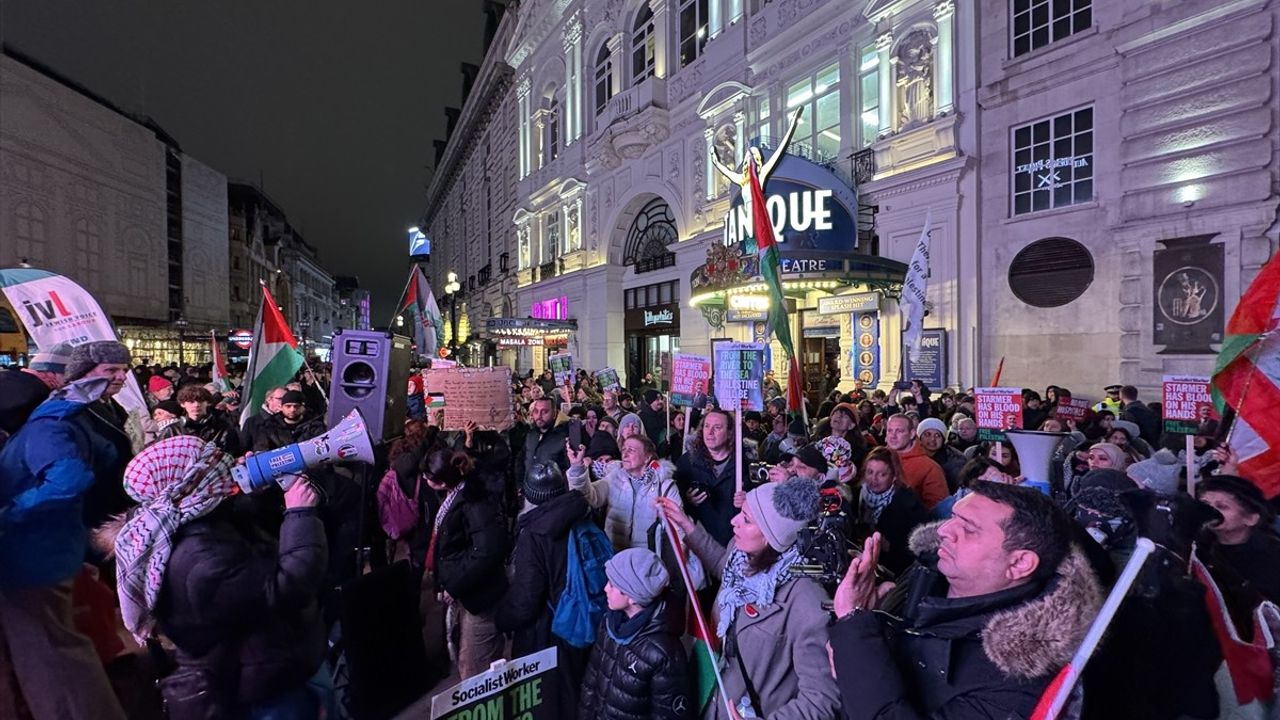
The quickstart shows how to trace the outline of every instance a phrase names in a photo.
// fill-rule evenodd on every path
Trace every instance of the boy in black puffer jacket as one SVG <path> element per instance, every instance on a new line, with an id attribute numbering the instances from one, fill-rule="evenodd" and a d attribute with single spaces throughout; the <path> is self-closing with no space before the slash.
<path id="1" fill-rule="evenodd" d="M 684 720 L 694 716 L 685 651 L 677 634 L 671 631 L 665 619 L 666 604 L 659 599 L 667 587 L 669 576 L 658 556 L 646 549 L 632 548 L 618 553 L 606 563 L 608 611 L 597 636 L 583 683 L 578 715 L 579 720 Z"/>

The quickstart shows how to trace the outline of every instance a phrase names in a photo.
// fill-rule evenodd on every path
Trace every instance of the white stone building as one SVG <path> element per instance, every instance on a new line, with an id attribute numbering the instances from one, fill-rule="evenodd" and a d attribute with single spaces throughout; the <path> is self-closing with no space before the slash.
<path id="1" fill-rule="evenodd" d="M 707 353 L 716 339 L 752 339 L 762 328 L 748 319 L 759 289 L 706 265 L 722 238 L 736 192 L 714 169 L 711 152 L 736 170 L 748 145 L 777 143 L 793 109 L 804 108 L 800 127 L 766 194 L 796 203 L 773 217 L 782 234 L 787 292 L 794 304 L 793 334 L 812 377 L 836 365 L 845 384 L 865 370 L 874 382 L 892 382 L 900 361 L 896 291 L 927 216 L 934 230 L 929 326 L 946 329 L 943 379 L 947 384 L 971 383 L 979 359 L 978 288 L 966 281 L 978 264 L 975 72 L 973 27 L 975 7 L 928 0 L 857 3 L 834 0 L 529 0 L 503 18 L 505 33 L 487 55 L 485 68 L 506 62 L 514 76 L 514 99 L 501 107 L 514 122 L 515 205 L 488 237 L 500 238 L 513 260 L 516 281 L 507 318 L 544 317 L 577 320 L 569 345 L 583 367 L 615 366 L 629 383 L 658 366 L 667 351 Z M 461 253 L 455 263 L 466 263 L 471 251 L 459 248 L 457 230 L 437 222 L 429 228 L 438 254 Z M 864 364 L 855 348 L 855 321 L 871 325 L 881 338 Z M 530 347 L 501 357 L 519 369 L 542 368 L 547 348 Z M 463 118 L 504 97 L 473 92 L 463 109 Z M 450 138 L 445 154 L 475 140 L 463 121 Z M 822 304 L 818 300 L 833 295 L 857 295 Z M 469 307 L 472 328 L 483 319 Z"/>
<path id="2" fill-rule="evenodd" d="M 1277 67 L 1280 4 L 1272 0 L 1191 0 L 1179 3 L 984 0 L 978 96 L 981 107 L 981 262 L 972 278 L 981 288 L 982 371 L 989 373 L 1002 355 L 1008 384 L 1039 385 L 1056 380 L 1084 397 L 1099 397 L 1103 385 L 1118 381 L 1141 387 L 1144 399 L 1155 399 L 1162 374 L 1210 374 L 1225 323 L 1244 288 L 1277 247 L 1280 167 L 1280 71 Z"/>

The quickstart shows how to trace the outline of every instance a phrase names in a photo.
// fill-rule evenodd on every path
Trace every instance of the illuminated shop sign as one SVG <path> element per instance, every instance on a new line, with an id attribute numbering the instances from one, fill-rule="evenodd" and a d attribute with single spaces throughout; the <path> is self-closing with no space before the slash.
<path id="1" fill-rule="evenodd" d="M 531 313 L 531 317 L 539 319 L 559 320 L 564 319 L 568 319 L 567 304 L 567 296 L 559 296 L 561 297 L 537 301 L 532 304 Z"/>
<path id="2" fill-rule="evenodd" d="M 847 253 L 857 247 L 856 193 L 826 167 L 787 153 L 765 184 L 765 206 L 783 257 L 783 272 L 815 272 L 827 269 L 797 263 L 801 259 L 814 259 L 835 253 Z M 731 247 L 743 242 L 745 253 L 755 253 L 755 237 L 750 215 L 740 193 L 734 199 L 724 219 L 724 244 Z"/>

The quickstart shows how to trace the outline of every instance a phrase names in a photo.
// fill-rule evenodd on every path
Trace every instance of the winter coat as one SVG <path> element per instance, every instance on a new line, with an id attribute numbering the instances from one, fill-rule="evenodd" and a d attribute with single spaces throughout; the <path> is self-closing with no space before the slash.
<path id="1" fill-rule="evenodd" d="M 659 602 L 635 617 L 645 623 L 631 635 L 619 636 L 625 626 L 625 615 L 618 611 L 609 612 L 601 623 L 584 677 L 577 717 L 581 720 L 686 720 L 694 715 L 688 664 L 680 637 L 668 628 L 666 604 Z"/>
<path id="2" fill-rule="evenodd" d="M 722 545 L 729 543 L 733 535 L 731 520 L 739 511 L 733 504 L 733 497 L 736 490 L 734 458 L 729 460 L 718 474 L 711 462 L 700 449 L 700 443 L 681 456 L 676 468 L 675 478 L 681 491 L 686 492 L 694 485 L 699 486 L 708 496 L 704 502 L 691 508 L 691 517 L 705 527 L 712 537 Z"/>
<path id="3" fill-rule="evenodd" d="M 637 413 L 640 419 L 645 433 L 657 447 L 666 441 L 667 429 L 665 411 L 654 411 L 650 405 L 646 404 L 641 407 Z"/>
<path id="4" fill-rule="evenodd" d="M 958 488 L 958 479 L 961 471 L 967 462 L 967 459 L 962 452 L 945 443 L 936 454 L 929 454 L 930 458 L 942 468 L 947 487 L 949 493 L 954 493 Z"/>
<path id="5" fill-rule="evenodd" d="M 896 453 L 903 467 L 903 484 L 915 492 L 927 508 L 931 509 L 949 495 L 946 478 L 941 467 L 930 457 L 917 440 L 909 450 Z"/>
<path id="6" fill-rule="evenodd" d="M 326 636 L 316 600 L 323 588 L 328 552 L 323 526 L 315 509 L 293 509 L 285 512 L 278 545 L 263 539 L 237 517 L 233 503 L 225 502 L 209 514 L 178 529 L 156 612 L 158 628 L 176 645 L 179 667 L 203 668 L 217 678 L 226 695 L 242 703 L 257 703 L 301 685 L 316 672 L 325 658 Z"/>
<path id="7" fill-rule="evenodd" d="M 666 534 L 659 520 L 655 501 L 659 493 L 680 503 L 680 493 L 674 481 L 675 466 L 666 461 L 658 461 L 654 481 L 646 485 L 633 480 L 622 467 L 620 462 L 611 463 L 606 478 L 582 484 L 582 492 L 593 509 L 607 508 L 603 529 L 617 552 L 630 548 L 645 548 L 664 558 L 675 558 L 667 544 Z M 697 557 L 690 557 L 689 568 L 696 586 L 701 586 L 705 573 Z M 569 471 L 570 487 L 578 487 L 586 469 L 580 466 L 572 466 Z"/>
<path id="8" fill-rule="evenodd" d="M 305 416 L 299 423 L 293 424 L 286 422 L 283 414 L 274 414 L 265 419 L 254 436 L 254 446 L 250 449 L 255 452 L 265 452 L 319 436 L 327 430 L 323 416 Z"/>
<path id="9" fill-rule="evenodd" d="M 578 692 L 590 650 L 573 647 L 554 635 L 551 630 L 554 609 L 564 589 L 567 558 L 567 544 L 571 528 L 579 521 L 591 518 L 591 509 L 580 492 L 568 491 L 531 508 L 517 522 L 509 588 L 495 608 L 495 624 L 499 631 L 512 634 L 511 657 L 520 657 L 554 646 L 558 654 L 555 689 L 560 700 L 560 707 L 566 711 L 576 705 Z"/>
<path id="10" fill-rule="evenodd" d="M 530 469 L 535 462 L 553 462 L 562 470 L 567 470 L 569 463 L 565 448 L 568 438 L 568 423 L 560 423 L 544 433 L 531 425 L 525 438 L 520 477 L 516 478 L 517 484 L 522 483 L 527 476 Z"/>
<path id="11" fill-rule="evenodd" d="M 17 368 L 0 369 L 0 438 L 5 434 L 14 435 L 39 405 L 47 399 L 51 389 L 36 375 Z"/>
<path id="12" fill-rule="evenodd" d="M 734 701 L 750 694 L 742 671 L 744 667 L 760 705 L 756 709 L 760 716 L 772 720 L 826 720 L 838 717 L 839 697 L 830 669 L 826 648 L 829 613 L 824 607 L 830 597 L 816 581 L 802 577 L 792 577 L 777 588 L 772 605 L 753 606 L 755 618 L 746 608 L 739 608 L 731 630 L 736 640 L 737 654 L 734 658 L 721 658 L 721 670 L 728 695 Z M 735 546 L 733 541 L 725 548 L 700 526 L 688 535 L 689 546 L 718 579 Z M 703 718 L 724 720 L 728 713 L 717 695 L 708 705 Z"/>
<path id="13" fill-rule="evenodd" d="M 930 521 L 930 515 L 916 495 L 899 483 L 888 505 L 882 510 L 879 518 L 872 527 L 865 527 L 860 521 L 854 535 L 861 541 L 874 532 L 880 532 L 882 539 L 880 564 L 898 576 L 916 560 L 909 546 L 909 540 L 915 528 Z M 854 502 L 858 502 L 856 494 Z"/>
<path id="14" fill-rule="evenodd" d="M 257 444 L 257 438 L 262 432 L 263 425 L 276 414 L 269 413 L 264 409 L 254 414 L 250 415 L 245 421 L 239 432 L 241 448 L 247 451 L 255 448 Z"/>
<path id="15" fill-rule="evenodd" d="M 899 613 L 856 611 L 830 627 L 830 642 L 845 717 L 849 720 L 915 718 L 992 718 L 1029 717 L 1048 683 L 1072 656 L 1101 604 L 1101 591 L 1085 556 L 1075 546 L 1052 578 L 977 597 L 948 599 L 945 578 L 936 570 L 939 523 L 922 527 L 912 536 L 912 547 L 921 561 L 902 582 L 906 601 Z"/>
<path id="16" fill-rule="evenodd" d="M 503 515 L 501 497 L 492 493 L 481 478 L 473 475 L 468 480 L 442 520 L 436 535 L 434 568 L 437 587 L 448 593 L 470 613 L 477 616 L 488 613 L 507 591 L 504 563 L 508 550 L 507 525 Z"/>
<path id="17" fill-rule="evenodd" d="M 115 498 L 122 493 L 123 468 L 129 459 L 127 439 L 94 415 L 86 404 L 51 398 L 38 406 L 24 426 L 0 450 L 0 590 L 53 585 L 74 578 L 86 556 L 89 497 L 94 492 L 103 499 L 93 514 L 122 510 Z"/>
<path id="18" fill-rule="evenodd" d="M 1162 432 L 1162 422 L 1160 416 L 1149 408 L 1146 404 L 1138 400 L 1134 400 L 1125 404 L 1118 416 L 1119 419 L 1135 423 L 1139 428 L 1141 439 L 1151 446 L 1158 446 Z M 1151 453 L 1148 448 L 1146 454 L 1149 458 Z"/>
<path id="19" fill-rule="evenodd" d="M 168 426 L 158 434 L 157 440 L 165 439 L 181 435 L 190 435 L 215 444 L 222 451 L 234 457 L 239 457 L 244 451 L 238 432 L 230 418 L 214 410 L 198 421 L 184 417 Z"/>

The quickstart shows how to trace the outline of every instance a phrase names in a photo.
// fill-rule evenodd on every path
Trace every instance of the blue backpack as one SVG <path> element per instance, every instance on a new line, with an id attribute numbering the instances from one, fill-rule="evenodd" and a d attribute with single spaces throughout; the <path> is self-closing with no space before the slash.
<path id="1" fill-rule="evenodd" d="M 612 546 L 606 534 L 589 519 L 583 519 L 571 528 L 568 540 L 564 589 L 554 610 L 551 629 L 555 635 L 574 647 L 585 648 L 593 644 L 597 627 L 608 606 L 604 588 L 607 579 L 604 565 L 613 555 Z"/>

